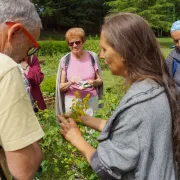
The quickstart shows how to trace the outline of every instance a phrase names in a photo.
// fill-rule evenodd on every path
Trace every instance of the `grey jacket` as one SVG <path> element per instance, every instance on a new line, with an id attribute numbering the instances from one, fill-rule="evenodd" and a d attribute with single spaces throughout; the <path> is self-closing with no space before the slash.
<path id="1" fill-rule="evenodd" d="M 60 90 L 60 81 L 61 77 L 62 65 L 64 63 L 65 57 L 69 54 L 67 54 L 61 58 L 59 64 L 57 73 L 56 82 L 56 94 L 55 101 L 56 111 L 56 115 L 57 115 L 65 113 L 65 108 L 64 97 L 65 99 L 64 93 L 61 93 Z M 88 51 L 93 57 L 98 67 L 100 77 L 102 78 L 102 76 L 100 64 L 97 54 L 91 51 Z M 101 99 L 103 95 L 103 82 L 102 85 L 98 87 L 98 95 L 99 99 Z M 57 120 L 58 122 L 58 119 Z"/>
<path id="2" fill-rule="evenodd" d="M 176 89 L 178 94 L 180 94 L 180 51 L 176 46 L 175 49 L 172 51 L 171 52 L 167 59 L 166 58 L 166 63 L 168 67 L 170 75 L 175 80 L 176 84 Z M 173 61 L 174 57 L 176 59 L 178 63 L 175 75 L 174 74 L 174 78 L 172 73 L 173 65 Z"/>
<path id="3" fill-rule="evenodd" d="M 100 142 L 95 153 L 91 156 L 91 165 L 93 169 L 98 175 L 100 179 L 107 180 L 173 180 L 177 179 L 175 176 L 175 170 L 173 162 L 172 143 L 172 129 L 171 114 L 168 100 L 163 87 L 159 86 L 155 81 L 148 79 L 143 81 L 134 83 L 129 89 L 117 108 L 108 121 L 105 127 L 98 138 L 99 142 Z"/>

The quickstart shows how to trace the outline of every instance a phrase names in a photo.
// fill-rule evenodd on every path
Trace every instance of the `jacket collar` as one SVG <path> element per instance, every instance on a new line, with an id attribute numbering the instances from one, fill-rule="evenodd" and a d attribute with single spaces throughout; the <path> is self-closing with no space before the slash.
<path id="1" fill-rule="evenodd" d="M 150 79 L 146 79 L 146 80 L 136 82 L 132 84 L 125 95 L 122 99 L 119 105 L 113 113 L 112 115 L 107 122 L 106 125 L 98 138 L 99 142 L 100 141 L 107 138 L 109 136 L 113 122 L 120 113 L 121 113 L 128 108 L 132 106 L 141 102 L 146 101 L 153 98 L 158 95 L 165 91 L 164 88 L 154 81 Z"/>

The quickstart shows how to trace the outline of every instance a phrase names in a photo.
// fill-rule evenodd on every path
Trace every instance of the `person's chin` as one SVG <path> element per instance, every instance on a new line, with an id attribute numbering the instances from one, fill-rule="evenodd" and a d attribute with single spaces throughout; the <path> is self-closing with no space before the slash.
<path id="1" fill-rule="evenodd" d="M 72 50 L 74 53 L 78 53 L 82 51 L 79 49 L 74 49 Z"/>

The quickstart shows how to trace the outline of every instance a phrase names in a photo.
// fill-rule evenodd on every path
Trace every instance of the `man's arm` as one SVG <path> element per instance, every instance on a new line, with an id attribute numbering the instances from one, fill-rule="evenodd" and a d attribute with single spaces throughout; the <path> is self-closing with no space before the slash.
<path id="1" fill-rule="evenodd" d="M 0 86 L 1 91 L 0 102 L 0 112 L 1 116 L 0 133 L 1 144 L 0 144 L 3 148 L 7 159 L 7 163 L 10 171 L 15 178 L 19 180 L 24 179 L 22 180 L 27 180 L 31 179 L 34 174 L 39 166 L 42 160 L 42 153 L 38 144 L 37 145 L 37 141 L 43 137 L 44 133 L 37 119 L 33 110 L 27 93 L 24 86 L 20 72 L 17 67 L 6 73 L 6 74 L 1 81 Z"/>
<path id="2" fill-rule="evenodd" d="M 42 153 L 39 144 L 36 142 L 22 149 L 14 151 L 6 151 L 5 153 L 8 167 L 11 173 L 15 178 L 15 179 L 22 180 L 32 180 L 35 173 L 40 165 L 40 164 L 42 160 Z"/>

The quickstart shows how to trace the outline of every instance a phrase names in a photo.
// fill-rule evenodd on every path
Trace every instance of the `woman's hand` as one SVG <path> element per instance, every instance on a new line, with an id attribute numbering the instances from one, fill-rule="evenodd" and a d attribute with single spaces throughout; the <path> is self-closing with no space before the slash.
<path id="1" fill-rule="evenodd" d="M 94 86 L 94 80 L 88 80 L 88 84 L 91 84 L 89 85 Z"/>
<path id="2" fill-rule="evenodd" d="M 71 78 L 70 82 L 73 84 L 77 83 L 75 84 L 77 84 L 82 80 L 78 77 L 75 76 Z"/>
<path id="3" fill-rule="evenodd" d="M 80 130 L 77 125 L 75 121 L 71 118 L 66 119 L 66 118 L 60 115 L 58 115 L 58 117 L 60 121 L 60 125 L 62 129 L 61 128 L 60 132 L 64 137 L 64 138 L 70 142 L 71 142 L 72 145 L 76 146 L 76 144 L 78 141 L 78 140 L 82 138 L 82 135 Z"/>

